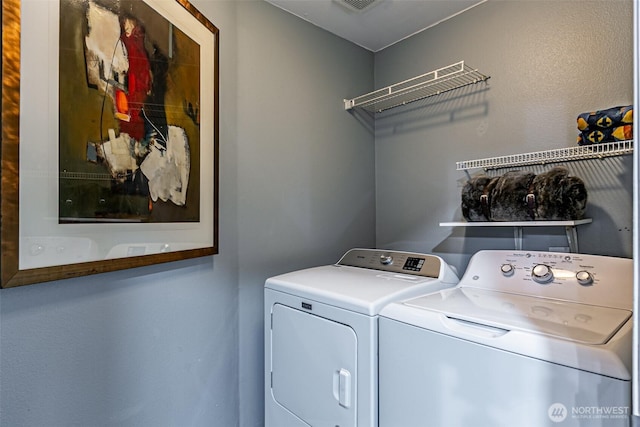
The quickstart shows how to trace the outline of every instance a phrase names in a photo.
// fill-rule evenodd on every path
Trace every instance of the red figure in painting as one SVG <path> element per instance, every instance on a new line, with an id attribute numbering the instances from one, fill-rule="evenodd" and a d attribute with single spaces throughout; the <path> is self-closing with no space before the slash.
<path id="1" fill-rule="evenodd" d="M 135 18 L 127 17 L 122 21 L 122 30 L 121 39 L 126 49 L 128 55 L 129 67 L 127 77 L 127 105 L 129 120 L 121 122 L 121 132 L 127 133 L 134 139 L 139 141 L 143 139 L 145 135 L 145 130 L 143 114 L 142 110 L 145 100 L 151 89 L 152 80 L 149 59 L 144 44 L 145 35 L 144 29 Z"/>

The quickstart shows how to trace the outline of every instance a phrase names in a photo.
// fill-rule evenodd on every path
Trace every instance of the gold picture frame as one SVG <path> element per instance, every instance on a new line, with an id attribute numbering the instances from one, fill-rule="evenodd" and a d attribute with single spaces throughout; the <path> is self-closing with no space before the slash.
<path id="1" fill-rule="evenodd" d="M 0 287 L 6 288 L 218 254 L 219 112 L 219 30 L 186 0 L 165 1 L 153 0 L 62 0 L 45 3 L 35 0 L 2 0 L 2 139 L 0 143 L 1 176 L 0 215 Z M 100 31 L 99 42 L 112 39 L 113 51 L 94 44 L 91 33 Z M 127 41 L 132 27 L 143 40 Z"/>

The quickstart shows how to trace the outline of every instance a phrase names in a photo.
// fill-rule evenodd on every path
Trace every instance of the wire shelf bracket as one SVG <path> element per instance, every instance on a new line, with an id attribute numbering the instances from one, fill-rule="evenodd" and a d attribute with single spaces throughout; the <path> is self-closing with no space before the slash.
<path id="1" fill-rule="evenodd" d="M 551 227 L 564 226 L 570 253 L 579 253 L 578 238 L 576 227 L 580 225 L 592 223 L 592 218 L 585 218 L 587 219 L 560 221 L 529 221 L 507 222 L 441 222 L 439 225 L 443 227 L 513 227 L 514 233 L 514 242 L 516 250 L 522 250 L 523 232 L 523 227 Z"/>
<path id="2" fill-rule="evenodd" d="M 464 60 L 450 65 L 392 85 L 352 99 L 343 99 L 345 110 L 360 108 L 373 113 L 379 113 L 392 108 L 437 95 L 480 82 L 485 82 L 490 78 L 477 70 L 466 65 Z"/>

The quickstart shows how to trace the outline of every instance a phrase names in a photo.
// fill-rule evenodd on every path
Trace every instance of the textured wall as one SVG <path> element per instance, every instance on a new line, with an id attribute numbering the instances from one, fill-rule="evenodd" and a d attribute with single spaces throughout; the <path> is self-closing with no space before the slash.
<path id="1" fill-rule="evenodd" d="M 568 146 L 575 142 L 575 117 L 579 112 L 632 102 L 631 1 L 586 2 L 492 1 L 374 55 L 260 1 L 192 1 L 221 31 L 221 167 L 220 256 L 0 291 L 0 425 L 180 425 L 259 426 L 263 423 L 262 286 L 267 276 L 303 267 L 333 262 L 347 249 L 354 246 L 377 246 L 439 253 L 463 269 L 470 254 L 484 247 L 512 247 L 511 231 L 439 228 L 438 222 L 460 219 L 459 192 L 466 175 L 455 170 L 455 161 Z M 589 182 L 593 224 L 579 229 L 582 251 L 631 256 L 631 170 L 628 158 L 616 159 L 568 165 Z M 492 76 L 487 90 L 462 92 L 379 117 L 375 124 L 375 151 L 371 121 L 344 111 L 340 100 L 367 92 L 376 87 L 390 84 L 462 59 Z M 525 247 L 539 249 L 566 244 L 561 229 L 526 232 Z"/>
<path id="2" fill-rule="evenodd" d="M 238 11 L 239 75 L 238 102 L 239 107 L 238 140 L 239 165 L 238 176 L 240 291 L 240 413 L 242 426 L 260 426 L 263 422 L 264 399 L 263 286 L 269 276 L 309 266 L 333 263 L 349 248 L 359 246 L 374 247 L 374 160 L 373 132 L 344 110 L 342 100 L 355 92 L 365 93 L 373 89 L 373 54 L 266 3 L 262 2 L 241 2 Z"/>
<path id="3" fill-rule="evenodd" d="M 193 4 L 220 29 L 220 254 L 211 257 L 0 291 L 0 425 L 5 426 L 258 426 L 263 425 L 263 284 L 267 276 L 303 267 L 334 262 L 350 247 L 374 245 L 374 191 L 373 130 L 362 126 L 343 110 L 342 100 L 350 91 L 365 92 L 373 89 L 373 55 L 261 1 L 219 1 L 193 0 Z"/>
<path id="4" fill-rule="evenodd" d="M 451 228 L 438 226 L 440 222 L 461 221 L 460 192 L 468 175 L 455 169 L 455 162 L 460 161 L 574 146 L 577 134 L 576 117 L 582 112 L 633 103 L 633 29 L 631 1 L 489 1 L 375 55 L 375 87 L 382 87 L 461 60 L 491 76 L 487 86 L 477 85 L 386 113 L 376 119 L 376 158 L 377 246 L 439 253 L 463 271 L 470 255 L 481 249 L 514 248 L 512 229 Z M 580 252 L 631 257 L 632 169 L 631 155 L 611 159 L 566 164 L 572 172 L 585 180 L 590 200 L 587 215 L 594 223 L 578 228 Z M 525 229 L 523 247 L 536 250 L 567 246 L 563 228 Z M 471 170 L 472 176 L 482 171 Z"/>
<path id="5" fill-rule="evenodd" d="M 0 291 L 0 426 L 184 426 L 237 425 L 239 417 L 238 365 L 237 212 L 235 177 L 237 168 L 235 140 L 236 92 L 235 5 L 225 2 L 205 2 L 194 0 L 193 4 L 219 28 L 223 38 L 220 60 L 221 79 L 220 102 L 222 106 L 220 132 L 221 179 L 220 184 L 220 255 L 75 279 L 40 284 Z M 29 88 L 24 88 L 24 96 L 29 96 Z M 23 32 L 22 37 L 34 36 Z"/>

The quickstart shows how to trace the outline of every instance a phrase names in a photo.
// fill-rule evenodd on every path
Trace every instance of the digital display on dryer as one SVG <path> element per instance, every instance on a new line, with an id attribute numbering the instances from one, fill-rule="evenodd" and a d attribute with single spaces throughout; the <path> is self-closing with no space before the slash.
<path id="1" fill-rule="evenodd" d="M 412 257 L 408 257 L 403 267 L 404 270 L 416 271 L 420 271 L 425 262 L 425 259 L 423 258 Z"/>

